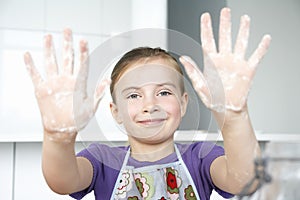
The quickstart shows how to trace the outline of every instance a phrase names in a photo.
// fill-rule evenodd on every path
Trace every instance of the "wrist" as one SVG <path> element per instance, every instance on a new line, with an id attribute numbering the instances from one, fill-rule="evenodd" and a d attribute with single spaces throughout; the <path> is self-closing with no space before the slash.
<path id="1" fill-rule="evenodd" d="M 227 109 L 223 112 L 219 112 L 213 111 L 214 118 L 215 118 L 220 129 L 222 131 L 224 128 L 229 127 L 241 125 L 245 123 L 250 123 L 249 115 L 247 106 L 244 106 L 241 110 L 237 111 Z"/>
<path id="2" fill-rule="evenodd" d="M 75 143 L 76 138 L 77 134 L 77 132 L 65 132 L 51 131 L 44 129 L 44 140 L 60 143 Z"/>

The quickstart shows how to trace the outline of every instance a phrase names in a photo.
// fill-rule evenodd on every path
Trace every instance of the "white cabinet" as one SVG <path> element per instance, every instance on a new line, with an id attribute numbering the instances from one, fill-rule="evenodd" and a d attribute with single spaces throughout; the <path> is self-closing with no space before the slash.
<path id="1" fill-rule="evenodd" d="M 36 200 L 40 199 L 47 200 L 69 200 L 74 199 L 66 195 L 59 195 L 50 190 L 43 176 L 41 167 L 42 143 L 40 142 L 29 142 L 25 143 L 17 143 L 16 146 L 15 169 L 14 192 L 14 200 L 20 200 L 29 199 Z M 84 200 L 90 200 L 94 199 L 93 192 L 84 198 Z M 78 151 L 83 148 L 82 144 L 76 144 L 76 150 Z M 1 193 L 1 199 L 11 199 L 9 195 L 8 198 L 2 198 L 2 190 Z M 13 179 L 9 179 L 10 183 Z M 2 175 L 1 180 L 2 182 Z"/>
<path id="2" fill-rule="evenodd" d="M 55 196 L 47 186 L 42 174 L 41 165 L 41 147 L 42 147 L 41 143 L 18 143 L 16 147 L 16 157 L 15 180 L 15 200 L 28 199 L 51 199 Z"/>
<path id="3" fill-rule="evenodd" d="M 0 166 L 0 199 L 3 199 L 8 200 L 12 199 L 13 193 L 13 158 L 14 160 L 13 151 L 13 143 L 0 143 L 0 159 L 1 157 Z"/>

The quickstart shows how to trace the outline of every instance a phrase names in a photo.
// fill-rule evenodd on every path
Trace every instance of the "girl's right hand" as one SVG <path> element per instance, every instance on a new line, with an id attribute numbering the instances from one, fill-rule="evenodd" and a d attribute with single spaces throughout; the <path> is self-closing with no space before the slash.
<path id="1" fill-rule="evenodd" d="M 51 34 L 46 36 L 45 37 L 45 64 L 46 78 L 43 78 L 34 65 L 31 55 L 27 52 L 24 56 L 25 63 L 34 85 L 35 92 L 43 122 L 44 131 L 52 135 L 54 139 L 65 138 L 69 135 L 73 135 L 86 126 L 94 114 L 96 110 L 100 100 L 103 95 L 105 87 L 110 84 L 108 80 L 104 80 L 97 86 L 93 97 L 87 95 L 88 60 L 88 49 L 86 41 L 80 41 L 80 57 L 78 70 L 75 71 L 74 64 L 74 53 L 72 41 L 72 32 L 69 28 L 64 30 L 64 31 L 62 68 L 58 68 Z"/>

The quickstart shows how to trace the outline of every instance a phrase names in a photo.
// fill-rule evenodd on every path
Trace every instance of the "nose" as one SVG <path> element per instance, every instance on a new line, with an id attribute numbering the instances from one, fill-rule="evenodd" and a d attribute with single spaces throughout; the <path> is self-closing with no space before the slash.
<path id="1" fill-rule="evenodd" d="M 160 110 L 159 104 L 158 106 L 156 99 L 154 98 L 156 97 L 146 97 L 144 100 L 143 111 L 142 109 L 143 113 L 152 113 Z"/>

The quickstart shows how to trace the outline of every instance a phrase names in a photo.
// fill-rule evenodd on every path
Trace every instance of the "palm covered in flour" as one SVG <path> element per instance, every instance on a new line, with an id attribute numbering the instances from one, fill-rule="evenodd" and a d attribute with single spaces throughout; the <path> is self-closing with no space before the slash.
<path id="1" fill-rule="evenodd" d="M 201 37 L 204 60 L 204 69 L 203 74 L 198 68 L 196 64 L 188 57 L 184 56 L 180 59 L 184 66 L 189 76 L 196 91 L 206 106 L 210 109 L 217 111 L 223 111 L 224 109 L 236 111 L 240 111 L 245 107 L 250 87 L 258 64 L 266 52 L 271 40 L 270 35 L 265 35 L 257 48 L 248 60 L 244 58 L 246 51 L 248 42 L 250 18 L 246 15 L 241 17 L 240 27 L 236 43 L 233 52 L 231 45 L 231 22 L 230 9 L 225 8 L 221 10 L 219 33 L 219 51 L 217 51 L 213 35 L 210 15 L 207 13 L 203 14 L 201 18 Z"/>
<path id="2" fill-rule="evenodd" d="M 104 82 L 98 86 L 93 97 L 88 96 L 86 87 L 87 83 L 88 67 L 88 49 L 86 41 L 80 41 L 80 57 L 78 69 L 75 72 L 74 63 L 74 52 L 72 44 L 72 33 L 70 29 L 64 29 L 63 60 L 60 70 L 57 64 L 53 43 L 51 35 L 45 36 L 45 64 L 46 78 L 43 78 L 34 65 L 30 54 L 26 53 L 24 56 L 25 63 L 34 85 L 36 96 L 41 114 L 44 128 L 48 133 L 75 133 L 84 127 L 85 127 L 93 115 L 101 98 L 105 86 Z"/>

